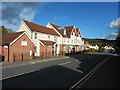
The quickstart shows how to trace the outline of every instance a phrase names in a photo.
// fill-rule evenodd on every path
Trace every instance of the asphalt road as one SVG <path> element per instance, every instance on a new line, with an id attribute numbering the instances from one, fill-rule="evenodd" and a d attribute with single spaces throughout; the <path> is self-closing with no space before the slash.
<path id="1" fill-rule="evenodd" d="M 81 79 L 93 69 L 94 69 L 96 65 L 97 65 L 104 60 L 109 57 L 110 57 L 110 55 L 92 54 L 83 54 L 85 55 L 81 55 L 71 56 L 70 58 L 55 60 L 56 61 L 52 61 L 37 63 L 33 63 L 30 65 L 21 66 L 10 68 L 4 68 L 3 71 L 3 78 L 2 83 L 3 89 L 6 88 L 69 88 L 73 86 L 77 81 Z"/>
<path id="2" fill-rule="evenodd" d="M 92 74 L 90 78 L 89 78 L 83 83 L 78 87 L 81 88 L 119 88 L 120 86 L 120 76 L 119 78 L 120 74 L 120 56 L 115 56 L 113 57 L 106 62 L 102 67 L 101 65 L 101 68 L 96 71 L 93 75 Z"/>

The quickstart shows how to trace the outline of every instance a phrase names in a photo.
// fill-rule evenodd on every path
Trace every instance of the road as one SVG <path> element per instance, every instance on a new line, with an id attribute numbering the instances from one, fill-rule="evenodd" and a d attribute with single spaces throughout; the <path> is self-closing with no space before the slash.
<path id="1" fill-rule="evenodd" d="M 106 59 L 112 55 L 96 54 L 84 54 L 82 55 L 76 55 L 72 56 L 69 58 L 56 60 L 52 61 L 37 63 L 33 63 L 30 65 L 26 65 L 21 67 L 21 66 L 10 68 L 4 68 L 3 71 L 3 80 L 2 86 L 3 84 L 3 89 L 6 88 L 71 88 L 77 82 L 90 72 L 90 71 L 94 69 L 97 64 L 98 66 L 98 64 Z"/>
<path id="2" fill-rule="evenodd" d="M 92 74 L 90 78 L 86 78 L 88 79 L 83 81 L 85 82 L 80 84 L 82 85 L 79 85 L 79 88 L 119 88 L 120 86 L 119 87 L 120 83 L 120 79 L 119 77 L 120 75 L 120 56 L 118 57 L 119 56 L 114 56 L 116 57 L 113 57 L 106 62 L 102 67 L 101 65 L 101 69 L 100 67 L 93 75 Z"/>

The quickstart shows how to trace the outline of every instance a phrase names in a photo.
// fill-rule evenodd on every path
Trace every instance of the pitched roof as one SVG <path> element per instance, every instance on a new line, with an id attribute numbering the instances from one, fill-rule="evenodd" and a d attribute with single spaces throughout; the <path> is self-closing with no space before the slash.
<path id="1" fill-rule="evenodd" d="M 2 37 L 1 41 L 0 39 L 0 44 L 4 45 L 8 45 L 9 44 L 19 36 L 24 32 L 15 32 L 17 33 L 13 33 L 2 35 L 0 37 Z"/>
<path id="2" fill-rule="evenodd" d="M 54 45 L 56 42 L 51 41 L 39 40 L 45 45 Z"/>
<path id="3" fill-rule="evenodd" d="M 68 26 L 63 28 L 66 28 L 66 32 L 69 36 L 70 35 L 74 27 L 75 26 Z"/>
<path id="4" fill-rule="evenodd" d="M 60 27 L 62 27 L 51 23 L 50 23 L 62 36 L 65 37 L 69 38 L 69 36 L 65 35 L 59 30 L 57 29 Z"/>
<path id="5" fill-rule="evenodd" d="M 23 20 L 30 29 L 30 30 L 43 33 L 48 34 L 59 36 L 53 29 L 40 25 L 30 22 Z"/>
<path id="6" fill-rule="evenodd" d="M 77 28 L 76 27 L 77 35 L 78 35 L 79 33 L 81 38 L 80 30 L 81 29 Z"/>

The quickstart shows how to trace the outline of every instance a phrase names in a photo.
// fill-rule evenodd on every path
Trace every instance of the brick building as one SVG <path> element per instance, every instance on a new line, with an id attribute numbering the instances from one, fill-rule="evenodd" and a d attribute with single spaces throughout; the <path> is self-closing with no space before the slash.
<path id="1" fill-rule="evenodd" d="M 35 44 L 32 40 L 27 34 L 26 32 L 17 32 L 15 33 L 7 34 L 0 36 L 2 37 L 2 41 L 0 43 L 0 52 L 1 50 L 0 54 L 3 58 L 5 61 L 12 61 L 10 62 L 21 60 L 28 60 L 32 58 L 33 58 L 34 52 L 34 46 Z"/>
<path id="2" fill-rule="evenodd" d="M 44 56 L 43 55 L 43 53 L 49 53 L 47 52 L 46 52 L 45 48 L 50 48 L 48 49 L 52 51 L 48 51 L 53 53 L 51 54 L 47 54 L 50 55 L 54 55 L 54 56 L 58 55 L 62 55 L 67 53 L 78 52 L 83 51 L 84 49 L 84 41 L 81 37 L 80 29 L 79 29 L 74 26 L 70 26 L 64 27 L 60 26 L 50 23 L 49 23 L 45 26 L 44 26 L 37 24 L 27 21 L 23 20 L 18 28 L 19 29 L 15 32 L 18 32 L 25 31 L 29 36 L 35 43 L 35 56 L 40 57 Z M 46 45 L 46 43 L 51 43 L 54 45 Z M 45 54 L 44 57 L 48 55 L 46 54 Z"/>

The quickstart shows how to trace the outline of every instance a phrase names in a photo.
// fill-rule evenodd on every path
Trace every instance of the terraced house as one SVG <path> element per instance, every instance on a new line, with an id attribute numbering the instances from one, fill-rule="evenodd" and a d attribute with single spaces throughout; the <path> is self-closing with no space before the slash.
<path id="1" fill-rule="evenodd" d="M 34 52 L 36 57 L 37 56 L 42 56 L 44 57 L 48 55 L 50 56 L 55 55 L 53 56 L 61 54 L 62 55 L 67 53 L 78 52 L 83 50 L 84 48 L 84 42 L 81 38 L 80 29 L 76 28 L 74 27 L 76 26 L 72 26 L 64 27 L 58 26 L 51 23 L 49 23 L 45 26 L 40 25 L 27 21 L 23 20 L 18 28 L 17 32 L 25 31 L 31 38 L 35 43 Z"/>

